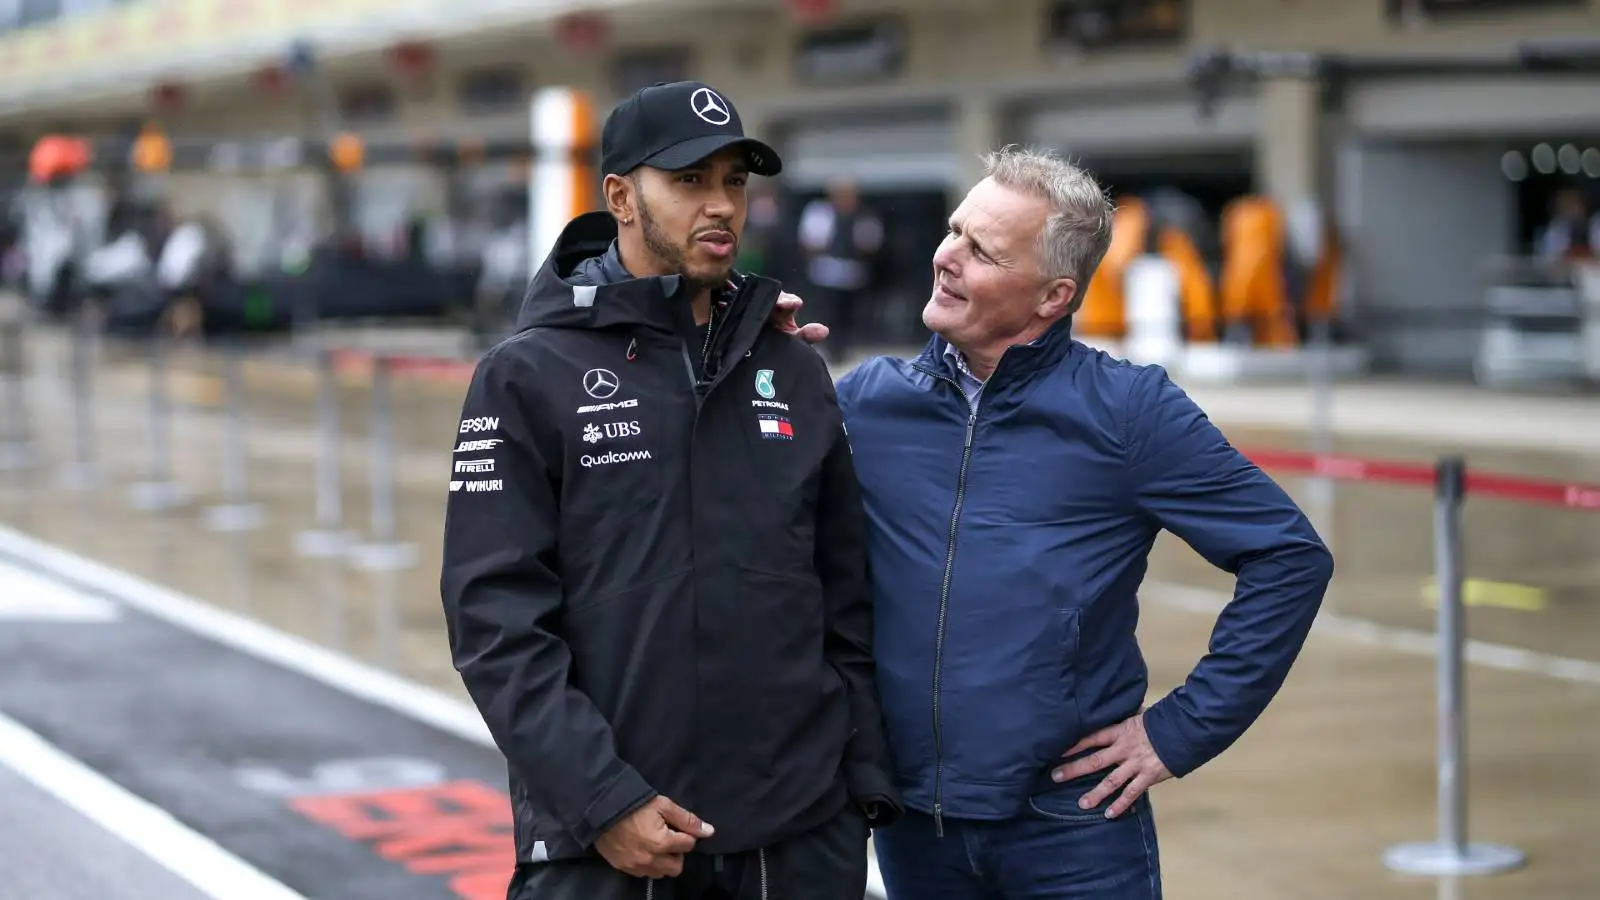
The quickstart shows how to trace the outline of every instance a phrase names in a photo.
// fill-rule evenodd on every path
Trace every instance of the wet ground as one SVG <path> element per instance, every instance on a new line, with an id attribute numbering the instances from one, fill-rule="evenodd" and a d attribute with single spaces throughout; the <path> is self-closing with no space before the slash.
<path id="1" fill-rule="evenodd" d="M 1239 745 L 1194 776 L 1156 791 L 1169 897 L 1234 899 L 1431 897 L 1443 891 L 1470 898 L 1593 898 L 1600 889 L 1600 715 L 1600 514 L 1473 498 L 1464 513 L 1473 659 L 1468 710 L 1474 837 L 1514 843 L 1531 854 L 1523 872 L 1454 886 L 1390 876 L 1379 861 L 1386 845 L 1433 836 L 1434 682 L 1432 657 L 1433 500 L 1426 488 L 1341 483 L 1325 509 L 1306 481 L 1286 477 L 1282 483 L 1314 512 L 1339 561 L 1325 622 L 1277 703 Z M 463 696 L 448 658 L 437 597 L 438 536 L 462 384 L 408 375 L 393 382 L 396 538 L 415 548 L 414 565 L 396 572 L 370 572 L 297 555 L 294 535 L 316 524 L 316 376 L 309 364 L 254 358 L 245 368 L 250 493 L 266 514 L 262 528 L 239 536 L 209 531 L 204 507 L 220 501 L 225 428 L 216 358 L 187 352 L 173 358 L 173 471 L 193 502 L 165 514 L 138 510 L 129 503 L 128 485 L 146 475 L 148 368 L 125 348 L 107 348 L 95 370 L 94 434 L 106 485 L 80 493 L 55 482 L 74 447 L 64 343 L 37 339 L 31 395 L 41 467 L 8 473 L 0 498 L 0 523 Z M 1152 668 L 1152 697 L 1178 684 L 1201 653 L 1231 581 L 1166 536 L 1153 559 L 1140 635 Z M 1545 478 L 1600 482 L 1600 447 L 1591 455 L 1417 438 L 1348 437 L 1336 441 L 1336 451 L 1429 463 L 1441 453 L 1464 453 L 1472 466 Z M 370 384 L 360 371 L 342 378 L 342 500 L 346 526 L 370 536 L 371 476 L 386 469 L 368 447 Z M 1302 433 L 1219 420 L 1240 447 L 1306 448 Z"/>

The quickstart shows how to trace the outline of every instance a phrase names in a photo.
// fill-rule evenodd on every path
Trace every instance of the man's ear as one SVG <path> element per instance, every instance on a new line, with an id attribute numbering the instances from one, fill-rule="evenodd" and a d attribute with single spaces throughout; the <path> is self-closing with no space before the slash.
<path id="1" fill-rule="evenodd" d="M 1046 284 L 1036 310 L 1038 317 L 1053 320 L 1076 311 L 1079 292 L 1077 283 L 1075 279 L 1063 277 L 1054 279 Z"/>
<path id="2" fill-rule="evenodd" d="M 604 179 L 602 187 L 608 211 L 620 222 L 630 221 L 636 217 L 637 201 L 635 195 L 637 186 L 633 179 L 609 173 Z"/>

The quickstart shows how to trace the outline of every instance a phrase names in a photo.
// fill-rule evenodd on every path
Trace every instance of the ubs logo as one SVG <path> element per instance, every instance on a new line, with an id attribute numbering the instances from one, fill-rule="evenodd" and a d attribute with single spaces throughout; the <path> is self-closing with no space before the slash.
<path id="1" fill-rule="evenodd" d="M 582 438 L 585 442 L 593 444 L 603 439 L 616 439 L 637 436 L 643 433 L 640 424 L 636 419 L 631 421 L 619 421 L 600 424 L 590 423 L 584 427 Z"/>

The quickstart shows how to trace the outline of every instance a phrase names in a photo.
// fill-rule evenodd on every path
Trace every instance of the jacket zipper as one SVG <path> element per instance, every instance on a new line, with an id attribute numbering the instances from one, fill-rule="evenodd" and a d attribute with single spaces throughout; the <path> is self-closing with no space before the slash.
<path id="1" fill-rule="evenodd" d="M 934 667 L 932 682 L 932 711 L 936 761 L 933 812 L 936 837 L 943 837 L 942 779 L 943 763 L 940 700 L 942 677 L 942 658 L 959 520 L 964 500 L 967 474 L 974 434 L 977 412 L 957 381 L 945 375 L 919 368 L 924 373 L 952 384 L 967 403 L 969 413 L 965 428 L 963 450 L 958 476 L 957 492 L 952 512 L 948 537 L 945 570 L 943 577 L 937 621 Z"/>

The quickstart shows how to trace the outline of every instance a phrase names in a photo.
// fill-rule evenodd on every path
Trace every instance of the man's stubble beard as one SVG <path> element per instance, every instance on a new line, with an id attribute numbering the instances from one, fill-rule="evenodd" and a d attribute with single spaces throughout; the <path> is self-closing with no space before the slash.
<path id="1" fill-rule="evenodd" d="M 661 230 L 650 211 L 642 193 L 637 199 L 642 235 L 647 249 L 684 279 L 687 286 L 695 290 L 711 290 L 721 287 L 727 280 L 733 269 L 732 262 L 716 276 L 695 275 L 687 270 L 687 259 L 686 248 L 675 244 L 665 232 Z"/>

